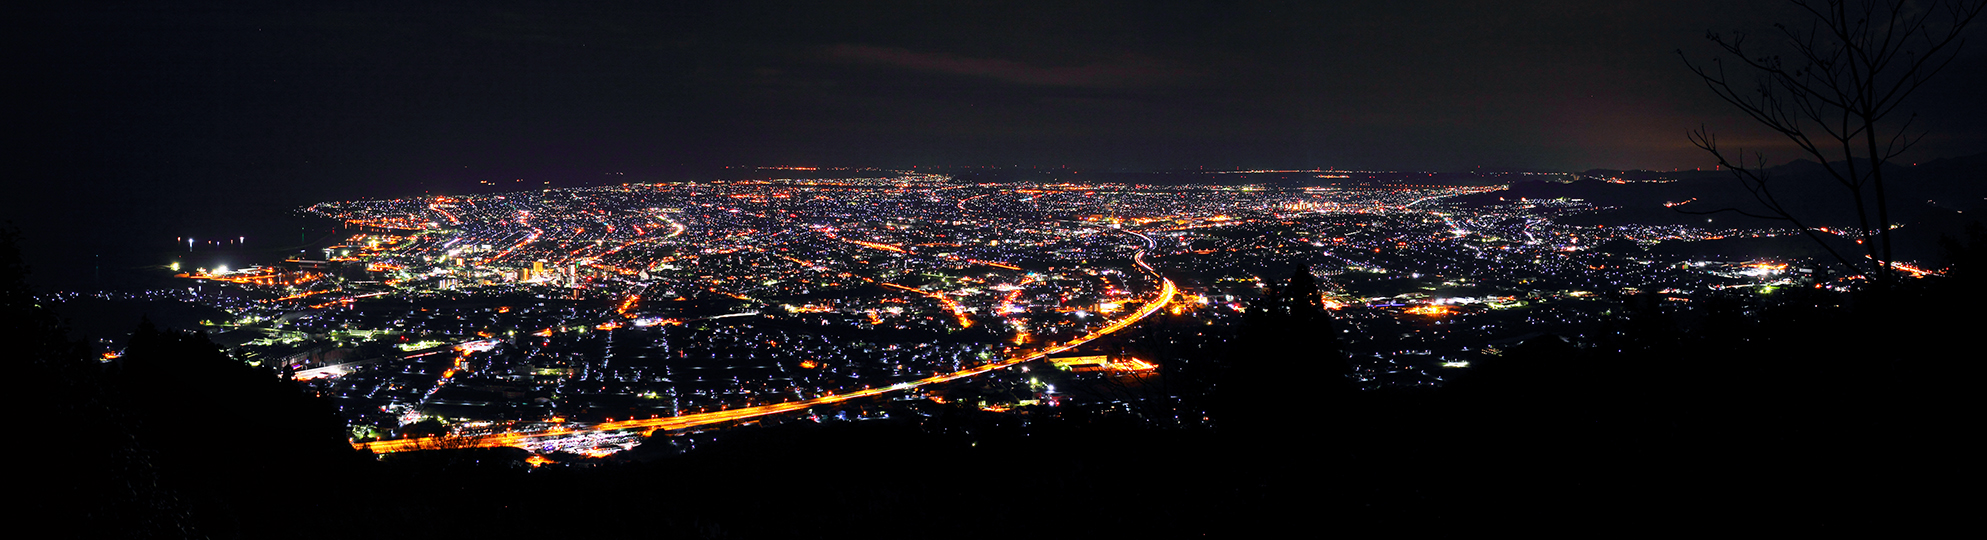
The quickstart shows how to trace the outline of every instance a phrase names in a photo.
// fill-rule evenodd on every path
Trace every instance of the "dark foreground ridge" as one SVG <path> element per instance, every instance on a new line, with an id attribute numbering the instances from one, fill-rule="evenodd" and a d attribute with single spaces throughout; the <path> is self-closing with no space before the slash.
<path id="1" fill-rule="evenodd" d="M 1977 331 L 1987 237 L 1949 241 L 1952 275 L 1872 297 L 1795 288 L 1768 303 L 1708 302 L 1679 311 L 1661 309 L 1652 294 L 1620 294 L 1612 317 L 1582 340 L 1550 335 L 1524 341 L 1440 389 L 1359 391 L 1335 382 L 1347 371 L 1308 274 L 1299 274 L 1257 301 L 1235 347 L 1184 330 L 1163 317 L 1151 324 L 1156 362 L 1198 367 L 1168 383 L 1181 400 L 1206 400 L 1212 420 L 1164 429 L 1115 415 L 1076 410 L 1022 419 L 953 404 L 887 420 L 740 428 L 689 436 L 660 435 L 644 448 L 674 448 L 601 460 L 555 455 L 565 463 L 532 468 L 524 451 L 506 449 L 435 450 L 374 458 L 353 453 L 326 402 L 273 374 L 229 360 L 202 335 L 141 326 L 123 359 L 100 363 L 64 339 L 60 322 L 30 294 L 11 231 L 0 244 L 0 325 L 33 422 L 14 466 L 30 501 L 21 528 L 71 537 L 263 538 L 544 537 L 781 538 L 1216 537 L 1513 530 L 1613 535 L 1649 531 L 1743 530 L 1773 533 L 1932 530 L 1963 515 L 1971 503 L 1948 489 L 1963 477 L 1978 394 Z M 1310 381 L 1273 379 L 1294 369 L 1308 370 Z"/>

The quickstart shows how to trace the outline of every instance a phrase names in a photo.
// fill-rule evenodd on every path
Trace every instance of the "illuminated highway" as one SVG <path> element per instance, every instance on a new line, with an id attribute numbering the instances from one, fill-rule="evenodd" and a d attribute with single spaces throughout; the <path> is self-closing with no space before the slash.
<path id="1" fill-rule="evenodd" d="M 811 407 L 870 397 L 973 376 L 1043 358 L 1066 351 L 1134 324 L 1170 304 L 1178 291 L 1172 280 L 1161 277 L 1163 285 L 1158 294 L 1138 310 L 1089 333 L 1059 344 L 989 364 L 878 388 L 870 388 L 798 401 L 660 418 L 615 421 L 576 427 L 560 427 L 534 432 L 504 432 L 447 437 L 386 440 L 358 443 L 353 446 L 377 453 L 386 453 L 428 449 L 474 447 L 515 447 L 532 450 L 543 440 L 614 431 L 638 431 L 647 434 L 660 430 L 675 430 L 803 410 Z M 1145 250 L 1141 250 L 1135 257 L 1136 265 L 1148 272 L 1154 272 L 1144 261 Z M 1149 249 L 1153 240 L 1138 233 L 1124 231 L 1146 240 Z"/>
<path id="2" fill-rule="evenodd" d="M 265 339 L 246 344 L 246 354 L 289 361 L 313 388 L 338 402 L 355 435 L 365 441 L 432 418 L 454 430 L 434 444 L 535 445 L 532 449 L 630 447 L 643 433 L 774 414 L 969 376 L 1053 353 L 1098 336 L 1097 330 L 1149 302 L 1228 326 L 1267 279 L 1260 265 L 1305 262 L 1330 279 L 1336 306 L 1364 309 L 1346 317 L 1351 339 L 1368 341 L 1371 382 L 1435 385 L 1451 359 L 1473 357 L 1478 346 L 1440 350 L 1425 346 L 1458 335 L 1475 341 L 1594 317 L 1576 306 L 1536 313 L 1540 305 L 1647 272 L 1669 272 L 1679 291 L 1748 285 L 1705 281 L 1691 274 L 1744 272 L 1733 265 L 1622 268 L 1584 252 L 1605 242 L 1771 234 L 1767 231 L 1570 227 L 1552 221 L 1557 213 L 1590 211 L 1593 206 L 1574 199 L 1454 202 L 1495 186 L 1314 187 L 1218 186 L 1158 187 L 1116 184 L 964 184 L 945 177 L 913 174 L 871 178 L 644 184 L 462 196 L 319 203 L 310 212 L 365 228 L 317 261 L 298 261 L 280 270 L 250 269 L 188 275 L 267 295 L 247 323 L 268 319 L 288 333 L 351 348 L 495 338 L 510 346 L 468 357 L 462 370 L 438 361 L 394 361 L 335 369 L 298 355 L 305 341 Z M 1193 290 L 1191 306 L 1151 297 L 1168 283 Z M 1424 299 L 1369 294 L 1411 285 L 1428 293 Z M 368 445 L 382 452 L 423 443 L 391 440 Z M 1461 319 L 1485 319 L 1484 324 L 1448 326 Z M 680 328 L 596 333 L 662 325 Z"/>
<path id="3" fill-rule="evenodd" d="M 1556 220 L 1601 209 L 1580 199 L 1482 196 L 1498 186 L 1415 185 L 1386 187 L 1052 183 L 964 183 L 938 175 L 901 174 L 867 178 L 656 183 L 441 197 L 323 202 L 307 211 L 343 222 L 353 235 L 317 256 L 294 256 L 280 266 L 195 268 L 182 275 L 203 284 L 182 290 L 229 310 L 244 362 L 281 362 L 312 390 L 336 403 L 355 440 L 371 440 L 444 427 L 445 438 L 360 443 L 374 452 L 454 446 L 517 446 L 539 453 L 610 454 L 639 445 L 643 435 L 786 413 L 982 374 L 1071 349 L 1163 309 L 1196 317 L 1216 331 L 1241 323 L 1248 301 L 1292 265 L 1308 265 L 1337 314 L 1362 388 L 1439 386 L 1452 368 L 1465 367 L 1496 339 L 1569 329 L 1609 315 L 1591 308 L 1594 291 L 1654 283 L 1665 296 L 1784 286 L 1798 260 L 1708 262 L 1685 259 L 1627 266 L 1599 246 L 1782 236 L 1803 231 L 1682 226 L 1575 226 Z M 472 354 L 413 357 L 384 351 L 488 340 L 504 345 Z M 872 399 L 844 412 L 858 417 L 897 405 Z M 1016 386 L 1015 403 L 1033 394 Z M 1931 272 L 1894 262 L 1911 274 Z M 1863 232 L 1820 231 L 1855 238 Z"/>

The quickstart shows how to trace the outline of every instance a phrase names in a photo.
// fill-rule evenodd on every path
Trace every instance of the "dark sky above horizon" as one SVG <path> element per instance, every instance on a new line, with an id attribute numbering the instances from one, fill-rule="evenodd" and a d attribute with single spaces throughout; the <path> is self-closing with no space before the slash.
<path id="1" fill-rule="evenodd" d="M 1539 1 L 1231 2 L 843 2 L 751 1 L 552 3 L 488 2 L 357 2 L 319 8 L 277 3 L 187 6 L 155 2 L 62 4 L 12 16 L 13 82 L 34 96 L 12 108 L 10 147 L 22 156 L 9 215 L 95 210 L 165 224 L 147 209 L 221 213 L 245 206 L 420 193 L 421 186 L 477 179 L 588 182 L 617 171 L 645 181 L 723 165 L 1011 165 L 1110 168 L 1247 167 L 1460 170 L 1478 167 L 1556 170 L 1710 167 L 1711 161 L 1684 138 L 1685 130 L 1706 124 L 1734 143 L 1769 149 L 1775 163 L 1799 157 L 1710 95 L 1674 51 L 1707 58 L 1706 30 L 1766 29 L 1768 21 L 1796 20 L 1782 2 L 1689 0 L 1654 2 Z M 1914 158 L 1965 155 L 1987 150 L 1987 102 L 1974 96 L 1987 67 L 1987 43 L 1974 43 L 1914 105 L 1934 132 Z"/>

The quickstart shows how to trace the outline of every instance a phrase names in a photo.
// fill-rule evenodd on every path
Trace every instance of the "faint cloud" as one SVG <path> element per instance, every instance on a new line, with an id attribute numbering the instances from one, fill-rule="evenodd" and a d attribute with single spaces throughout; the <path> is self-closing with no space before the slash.
<path id="1" fill-rule="evenodd" d="M 1041 66 L 1003 59 L 963 57 L 944 53 L 922 52 L 898 48 L 848 44 L 837 44 L 826 51 L 826 57 L 837 61 L 888 66 L 917 71 L 986 78 L 1020 85 L 1090 88 L 1127 88 L 1163 85 L 1185 77 L 1188 73 L 1150 58 L 1128 57 L 1117 63 L 1096 63 L 1078 66 Z"/>

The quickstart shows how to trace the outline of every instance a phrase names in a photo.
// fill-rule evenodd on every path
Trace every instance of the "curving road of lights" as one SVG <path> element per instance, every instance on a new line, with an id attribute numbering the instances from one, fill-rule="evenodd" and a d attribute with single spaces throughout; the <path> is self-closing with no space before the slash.
<path id="1" fill-rule="evenodd" d="M 805 400 L 659 418 L 614 421 L 584 426 L 558 427 L 542 431 L 508 432 L 440 437 L 382 440 L 354 444 L 355 448 L 381 453 L 444 448 L 488 447 L 516 447 L 529 450 L 543 445 L 542 440 L 597 433 L 634 430 L 647 434 L 660 430 L 674 430 L 802 410 L 816 406 L 875 396 L 973 376 L 1035 360 L 1066 351 L 1134 324 L 1170 304 L 1177 293 L 1176 284 L 1160 275 L 1144 261 L 1145 250 L 1141 249 L 1133 259 L 1140 268 L 1162 279 L 1163 285 L 1160 293 L 1138 310 L 1080 337 L 1027 354 L 963 370 L 877 388 L 869 388 L 841 394 L 831 394 Z M 1151 245 L 1152 239 L 1136 232 L 1122 231 L 1138 236 Z"/>

